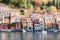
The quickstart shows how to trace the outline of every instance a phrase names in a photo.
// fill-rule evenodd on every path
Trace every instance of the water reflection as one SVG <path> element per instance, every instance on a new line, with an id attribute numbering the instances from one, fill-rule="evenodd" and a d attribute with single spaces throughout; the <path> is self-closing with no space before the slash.
<path id="1" fill-rule="evenodd" d="M 51 32 L 46 34 L 44 34 L 40 32 L 33 32 L 35 33 L 31 32 L 24 32 L 26 33 L 20 32 L 0 32 L 0 40 L 60 40 L 60 33 L 55 33 Z"/>
<path id="2" fill-rule="evenodd" d="M 7 37 L 6 33 L 2 33 L 2 40 L 6 40 L 7 38 Z"/>

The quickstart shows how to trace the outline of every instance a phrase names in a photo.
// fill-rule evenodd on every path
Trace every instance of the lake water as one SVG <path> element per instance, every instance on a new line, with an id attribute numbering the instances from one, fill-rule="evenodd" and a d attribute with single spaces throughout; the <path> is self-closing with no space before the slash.
<path id="1" fill-rule="evenodd" d="M 20 32 L 0 32 L 0 40 L 60 40 L 60 33 L 56 33 L 50 32 L 46 34 L 47 33 L 44 34 L 40 32 L 33 32 L 35 33 L 31 32 L 24 32 L 26 33 Z"/>

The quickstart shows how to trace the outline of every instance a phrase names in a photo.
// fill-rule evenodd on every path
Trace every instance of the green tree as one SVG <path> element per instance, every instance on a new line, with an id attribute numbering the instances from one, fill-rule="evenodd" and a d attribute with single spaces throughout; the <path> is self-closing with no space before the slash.
<path id="1" fill-rule="evenodd" d="M 42 0 L 43 3 L 46 4 L 48 3 L 48 0 Z"/>
<path id="2" fill-rule="evenodd" d="M 9 3 L 9 7 L 19 7 L 20 0 L 10 0 Z"/>
<path id="3" fill-rule="evenodd" d="M 3 2 L 1 3 L 9 4 L 9 0 L 0 0 Z"/>
<path id="4" fill-rule="evenodd" d="M 19 2 L 20 7 L 25 8 L 27 8 L 27 0 L 20 0 L 20 4 Z"/>
<path id="5" fill-rule="evenodd" d="M 33 9 L 33 5 L 32 4 L 28 4 L 28 9 L 32 11 Z"/>
<path id="6" fill-rule="evenodd" d="M 32 0 L 31 4 L 34 6 L 35 6 L 35 0 Z"/>
<path id="7" fill-rule="evenodd" d="M 21 7 L 24 8 L 22 7 L 27 8 L 27 0 L 10 0 L 9 6 L 14 7 Z"/>
<path id="8" fill-rule="evenodd" d="M 39 8 L 44 9 L 48 8 L 47 7 L 47 5 L 49 1 L 47 0 L 42 0 L 42 6 Z"/>
<path id="9" fill-rule="evenodd" d="M 1 3 L 3 1 L 1 0 L 0 0 Z"/>

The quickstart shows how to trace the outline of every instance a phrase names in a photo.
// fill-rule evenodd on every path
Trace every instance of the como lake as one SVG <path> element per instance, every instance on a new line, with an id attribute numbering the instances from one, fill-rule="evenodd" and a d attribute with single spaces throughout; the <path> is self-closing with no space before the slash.
<path id="1" fill-rule="evenodd" d="M 49 32 L 47 33 L 36 32 L 32 33 L 34 32 L 0 32 L 0 40 L 60 40 L 60 33 Z"/>

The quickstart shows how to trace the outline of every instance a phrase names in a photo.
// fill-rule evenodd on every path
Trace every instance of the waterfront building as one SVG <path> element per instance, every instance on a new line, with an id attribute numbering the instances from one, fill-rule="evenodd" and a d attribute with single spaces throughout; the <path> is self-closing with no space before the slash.
<path id="1" fill-rule="evenodd" d="M 0 24 L 9 24 L 13 23 L 20 22 L 20 18 L 19 9 L 17 9 L 9 8 L 6 4 L 0 3 Z M 19 29 L 20 27 L 20 23 L 18 27 Z M 10 18 L 10 19 L 9 20 L 9 18 Z M 17 27 L 17 26 L 16 25 L 16 27 Z"/>

